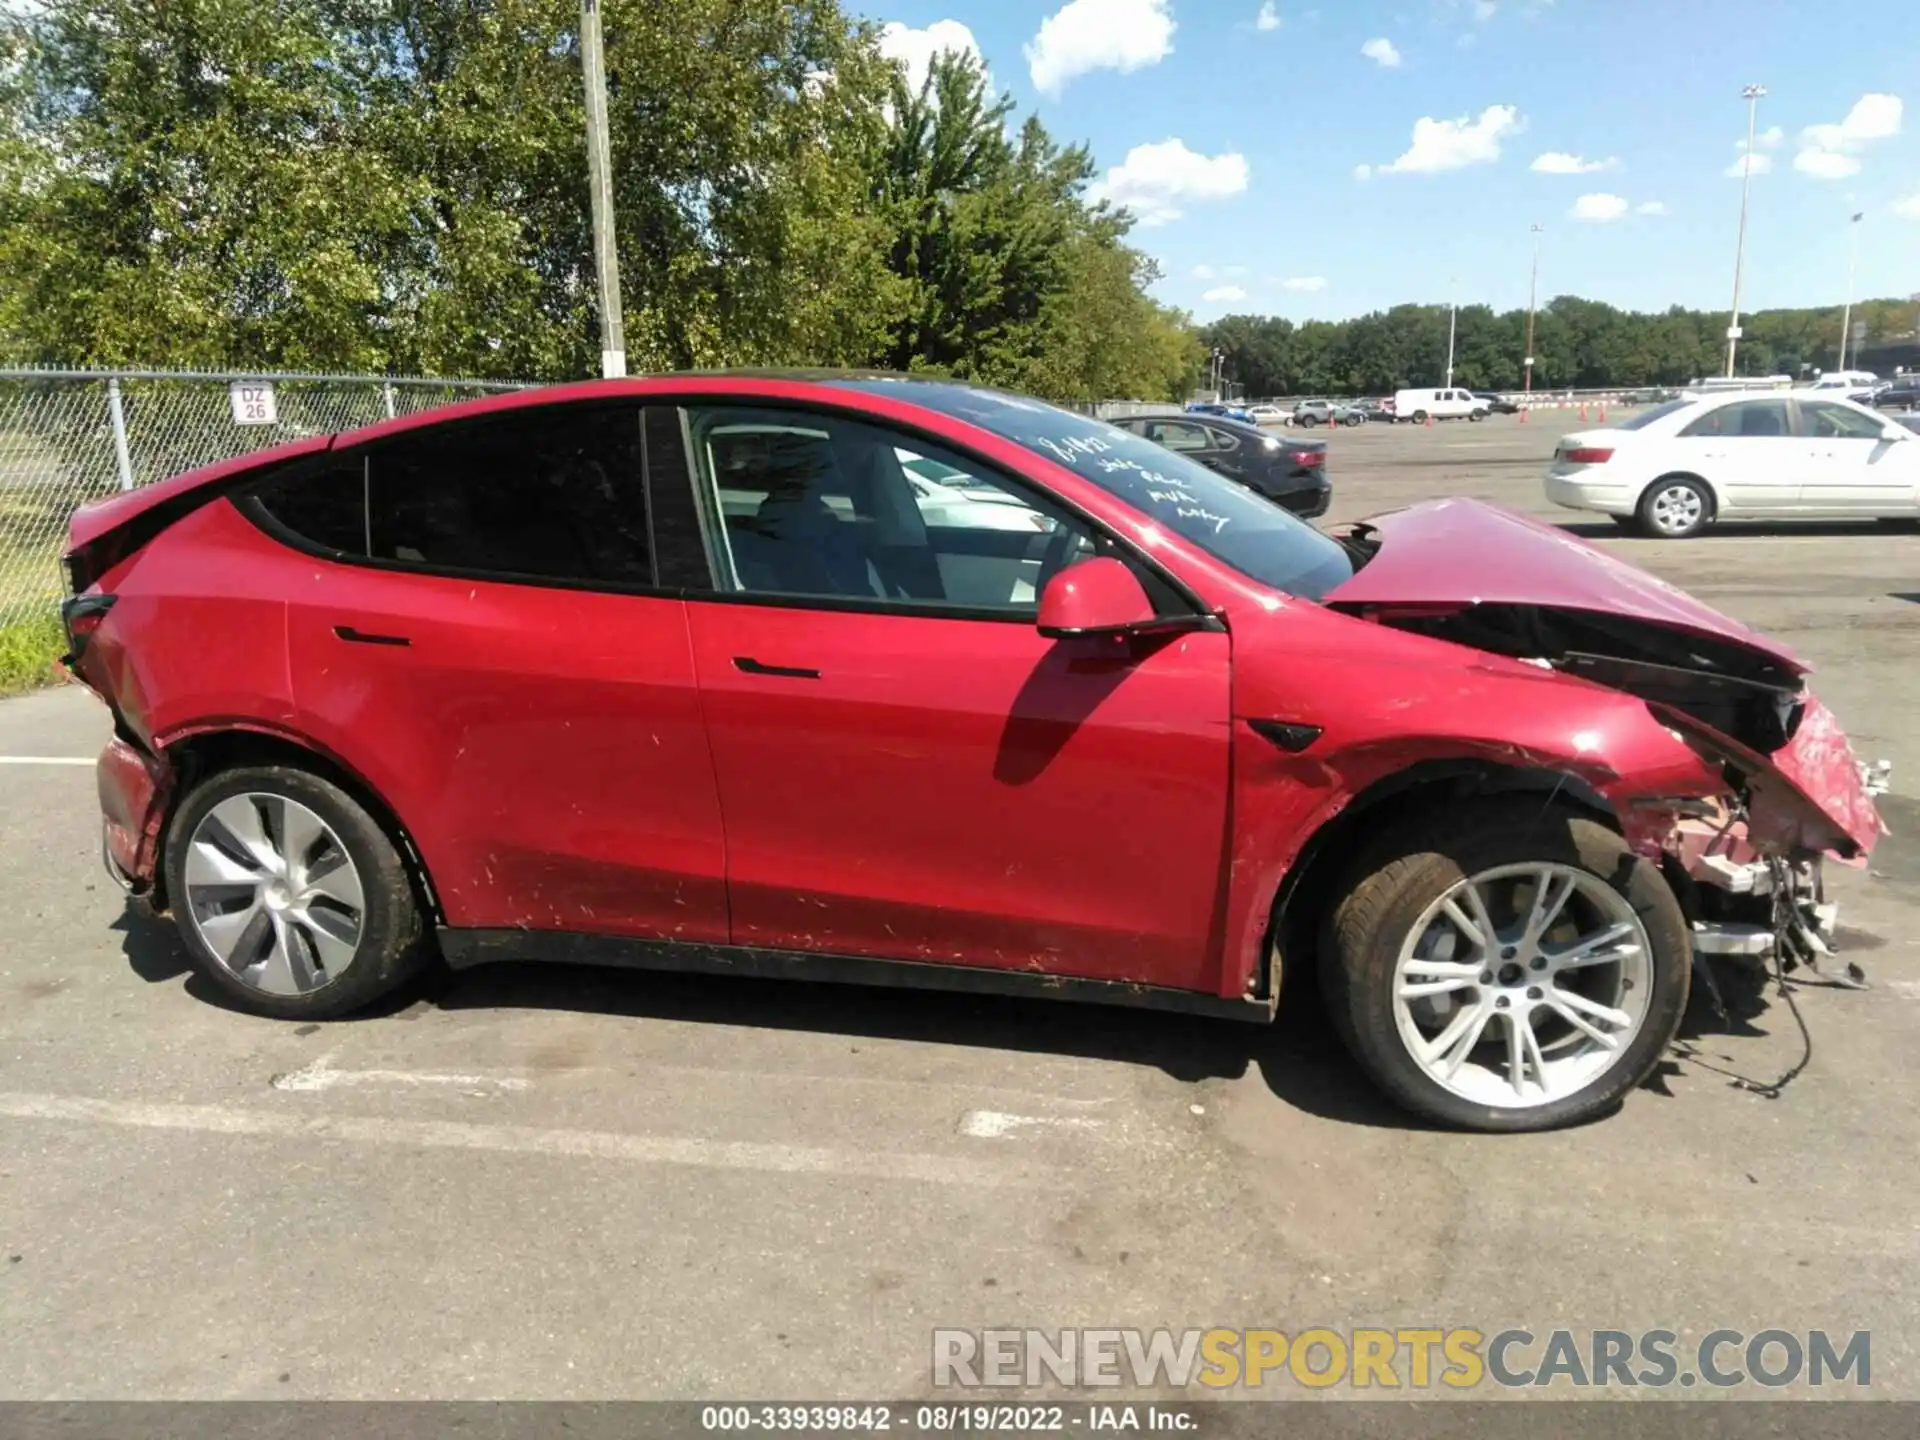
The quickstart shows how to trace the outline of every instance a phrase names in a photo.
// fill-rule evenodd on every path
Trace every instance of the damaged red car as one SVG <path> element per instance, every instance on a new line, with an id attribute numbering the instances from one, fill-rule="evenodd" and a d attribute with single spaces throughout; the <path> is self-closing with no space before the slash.
<path id="1" fill-rule="evenodd" d="M 1427 502 L 1331 536 L 1147 439 L 1035 401 L 963 386 L 887 377 L 688 375 L 528 391 L 281 447 L 84 507 L 70 526 L 69 665 L 111 707 L 115 732 L 98 765 L 108 869 L 176 924 L 203 972 L 244 1007 L 275 1017 L 325 1019 L 373 1002 L 424 962 L 563 961 L 1053 996 L 1265 1020 L 1306 966 L 1361 1066 L 1397 1101 L 1444 1124 L 1534 1130 L 1601 1113 L 1649 1073 L 1682 1016 L 1696 950 L 1824 949 L 1833 922 L 1818 885 L 1822 857 L 1860 858 L 1881 831 L 1865 775 L 1787 649 L 1567 533 L 1467 500 Z"/>

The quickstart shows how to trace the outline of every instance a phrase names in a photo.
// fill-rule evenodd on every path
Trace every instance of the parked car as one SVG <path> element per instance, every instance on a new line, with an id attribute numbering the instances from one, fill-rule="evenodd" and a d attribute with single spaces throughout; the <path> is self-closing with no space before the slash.
<path id="1" fill-rule="evenodd" d="M 1512 1131 L 1574 1123 L 1616 1105 L 1659 1062 L 1686 1006 L 1694 946 L 1831 936 L 1833 910 L 1816 903 L 1820 855 L 1862 856 L 1881 830 L 1856 760 L 1786 648 L 1564 532 L 1469 500 L 1429 500 L 1330 538 L 1194 460 L 1124 429 L 1026 399 L 939 381 L 702 374 L 515 392 L 259 452 L 82 506 L 70 521 L 64 618 L 72 670 L 112 711 L 97 777 L 107 869 L 176 924 L 196 967 L 231 1004 L 288 1021 L 342 1016 L 396 989 L 435 949 L 455 969 L 498 960 L 583 962 L 1078 998 L 1266 1021 L 1291 970 L 1317 963 L 1335 1027 L 1378 1083 L 1401 1103 L 1453 1126 Z M 921 511 L 901 453 L 930 460 L 1042 518 L 1028 533 Z"/>
<path id="2" fill-rule="evenodd" d="M 1251 414 L 1246 408 L 1221 402 L 1189 402 L 1185 408 L 1187 413 L 1209 415 L 1236 420 L 1246 423 L 1252 423 Z"/>
<path id="3" fill-rule="evenodd" d="M 1428 420 L 1465 419 L 1477 422 L 1485 419 L 1488 412 L 1485 402 L 1476 398 L 1467 390 L 1456 388 L 1424 389 L 1399 389 L 1394 396 L 1395 417 L 1422 424 Z"/>
<path id="4" fill-rule="evenodd" d="M 1369 398 L 1357 402 L 1355 408 L 1366 421 L 1392 423 L 1396 420 L 1392 398 Z"/>
<path id="5" fill-rule="evenodd" d="M 1724 394 L 1674 400 L 1607 427 L 1568 434 L 1559 442 L 1545 480 L 1547 497 L 1565 507 L 1607 514 L 1624 528 L 1662 538 L 1691 537 L 1721 518 L 1910 518 L 1920 514 L 1920 447 L 1906 429 L 1838 395 L 1800 391 L 1787 394 Z"/>
<path id="6" fill-rule="evenodd" d="M 1920 375 L 1909 375 L 1899 377 L 1876 388 L 1872 394 L 1871 404 L 1879 409 L 1909 411 L 1920 410 Z"/>
<path id="7" fill-rule="evenodd" d="M 1188 417 L 1137 417 L 1116 422 L 1121 428 L 1189 458 L 1279 504 L 1299 516 L 1310 518 L 1324 514 L 1330 502 L 1330 484 L 1326 471 L 1326 442 L 1285 438 L 1260 433 L 1256 428 L 1227 419 Z"/>
<path id="8" fill-rule="evenodd" d="M 1293 412 L 1293 423 L 1304 428 L 1312 428 L 1321 424 L 1355 426 L 1365 423 L 1365 418 L 1355 407 L 1323 399 L 1310 399 L 1298 402 Z"/>
<path id="9" fill-rule="evenodd" d="M 1838 391 L 1848 395 L 1863 390 L 1869 391 L 1879 384 L 1879 378 L 1875 373 L 1862 370 L 1842 370 L 1822 374 L 1804 388 L 1822 391 Z"/>
<path id="10" fill-rule="evenodd" d="M 1290 414 L 1277 405 L 1266 403 L 1247 406 L 1248 421 L 1257 425 L 1266 426 L 1285 425 L 1291 418 Z"/>
<path id="11" fill-rule="evenodd" d="M 1488 412 L 1492 414 L 1517 414 L 1521 406 L 1496 392 L 1482 391 L 1468 391 L 1471 397 L 1484 403 Z"/>

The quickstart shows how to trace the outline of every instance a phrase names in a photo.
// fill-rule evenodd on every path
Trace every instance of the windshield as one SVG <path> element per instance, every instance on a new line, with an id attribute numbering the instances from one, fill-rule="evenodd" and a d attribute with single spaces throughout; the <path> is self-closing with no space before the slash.
<path id="1" fill-rule="evenodd" d="M 1257 582 L 1292 595 L 1317 600 L 1354 574 L 1354 564 L 1345 548 L 1275 504 L 1172 451 L 1107 423 L 1041 402 L 993 391 L 931 382 L 864 378 L 833 382 L 852 388 L 888 394 L 979 426 L 1065 466 Z"/>

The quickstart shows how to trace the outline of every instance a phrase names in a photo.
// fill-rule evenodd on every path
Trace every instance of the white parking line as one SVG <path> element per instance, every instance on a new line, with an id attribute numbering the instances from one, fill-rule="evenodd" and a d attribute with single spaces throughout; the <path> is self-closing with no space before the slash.
<path id="1" fill-rule="evenodd" d="M 0 1117 L 228 1135 L 402 1147 L 552 1155 L 626 1162 L 765 1172 L 830 1175 L 997 1188 L 1043 1188 L 1066 1182 L 1064 1176 L 1001 1168 L 978 1158 L 877 1150 L 869 1152 L 781 1144 L 444 1121 L 425 1121 L 365 1116 L 304 1116 L 260 1109 L 111 1100 L 0 1091 Z"/>
<path id="2" fill-rule="evenodd" d="M 1097 1130 L 1102 1122 L 1083 1116 L 1035 1116 L 979 1109 L 964 1112 L 958 1126 L 959 1133 L 975 1138 L 1002 1139 L 1033 1130 L 1064 1129 L 1087 1131 Z"/>
<path id="3" fill-rule="evenodd" d="M 480 1093 L 503 1091 L 518 1092 L 531 1088 L 531 1081 L 517 1077 L 377 1069 L 369 1070 L 338 1070 L 331 1067 L 330 1056 L 324 1056 L 301 1069 L 272 1077 L 270 1083 L 274 1088 L 286 1091 L 322 1091 L 342 1087 L 390 1085 L 404 1087 L 445 1087 Z"/>
<path id="4" fill-rule="evenodd" d="M 0 765 L 90 766 L 96 765 L 96 759 L 92 757 L 5 756 L 4 756 L 0 756 Z"/>

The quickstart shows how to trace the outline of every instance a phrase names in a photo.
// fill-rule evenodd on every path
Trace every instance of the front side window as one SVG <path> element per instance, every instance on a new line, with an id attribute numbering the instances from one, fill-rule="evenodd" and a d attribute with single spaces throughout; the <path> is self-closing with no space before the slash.
<path id="1" fill-rule="evenodd" d="M 835 386 L 902 399 L 976 425 L 1068 469 L 1259 584 L 1315 601 L 1354 574 L 1354 562 L 1344 547 L 1280 507 L 1189 458 L 1119 428 L 1025 397 L 946 383 L 864 378 L 831 381 Z"/>
<path id="2" fill-rule="evenodd" d="M 1799 408 L 1806 434 L 1813 438 L 1863 439 L 1877 442 L 1883 438 L 1883 425 L 1874 418 L 1846 407 L 1828 402 L 1803 402 Z"/>
<path id="3" fill-rule="evenodd" d="M 1064 510 L 977 464 L 927 443 L 853 419 L 773 408 L 716 406 L 687 411 L 702 498 L 721 543 L 721 588 L 744 593 L 870 602 L 878 608 L 948 608 L 1032 617 L 1047 579 L 1100 548 L 1090 527 Z"/>
<path id="4" fill-rule="evenodd" d="M 1713 409 L 1687 425 L 1680 434 L 1692 438 L 1763 438 L 1789 436 L 1791 432 L 1786 401 L 1777 399 L 1764 399 L 1733 402 Z"/>
<path id="5" fill-rule="evenodd" d="M 653 584 L 644 496 L 640 475 L 637 413 L 632 408 L 538 408 L 480 420 L 427 427 L 342 457 L 320 472 L 291 473 L 255 488 L 253 498 L 273 520 L 302 539 L 348 558 L 372 559 L 425 569 L 625 587 Z"/>

